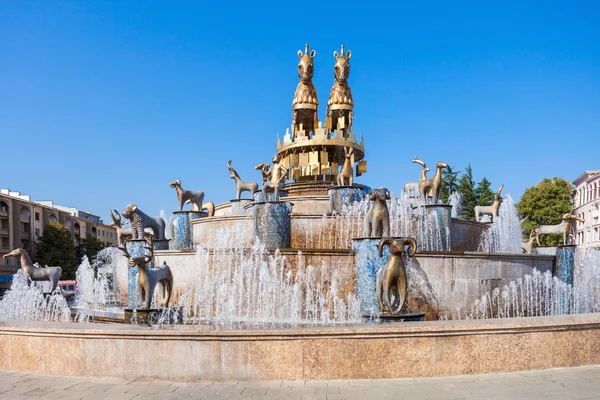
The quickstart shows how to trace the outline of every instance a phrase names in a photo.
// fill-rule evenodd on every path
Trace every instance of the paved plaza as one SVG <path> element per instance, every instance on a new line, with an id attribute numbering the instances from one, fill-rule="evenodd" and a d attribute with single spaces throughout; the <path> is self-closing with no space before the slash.
<path id="1" fill-rule="evenodd" d="M 109 378 L 86 378 L 6 371 L 0 371 L 0 399 L 109 399 L 113 400 L 128 399 L 257 399 L 311 399 L 322 400 L 355 399 L 373 400 L 382 399 L 572 399 L 600 399 L 600 366 L 588 366 L 512 373 L 410 379 L 311 381 L 214 382 L 210 381 L 186 382 L 128 380 Z"/>

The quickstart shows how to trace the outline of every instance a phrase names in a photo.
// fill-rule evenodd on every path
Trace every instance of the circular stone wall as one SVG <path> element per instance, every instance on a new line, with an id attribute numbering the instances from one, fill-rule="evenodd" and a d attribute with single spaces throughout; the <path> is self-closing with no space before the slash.
<path id="1" fill-rule="evenodd" d="M 223 331 L 202 331 L 194 327 L 181 327 L 177 329 L 154 329 L 130 325 L 23 323 L 0 323 L 0 369 L 67 375 L 180 380 L 282 380 L 390 378 L 483 373 L 574 366 L 600 363 L 600 314 L 583 315 L 476 321 L 444 321 L 381 325 L 369 324 L 341 327 Z"/>

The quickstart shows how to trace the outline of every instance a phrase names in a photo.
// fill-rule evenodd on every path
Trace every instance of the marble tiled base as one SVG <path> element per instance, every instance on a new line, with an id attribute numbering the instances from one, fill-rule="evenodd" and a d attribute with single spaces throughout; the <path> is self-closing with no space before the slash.
<path id="1" fill-rule="evenodd" d="M 254 198 L 256 202 L 274 202 L 279 201 L 283 198 L 287 197 L 288 196 L 288 192 L 280 189 L 279 194 L 280 199 L 279 200 L 275 198 L 275 193 L 273 192 L 267 192 L 266 195 L 267 199 L 264 198 L 262 191 L 259 191 L 254 194 Z"/>
<path id="2" fill-rule="evenodd" d="M 156 379 L 185 381 L 208 380 L 313 380 L 370 379 L 493 373 L 600 364 L 600 313 L 562 316 L 510 319 L 372 324 L 350 326 L 222 331 L 183 326 L 176 329 L 155 329 L 138 325 L 128 325 L 26 322 L 3 322 L 0 327 L 0 369 L 5 370 L 48 373 L 70 376 L 116 377 L 128 379 Z"/>

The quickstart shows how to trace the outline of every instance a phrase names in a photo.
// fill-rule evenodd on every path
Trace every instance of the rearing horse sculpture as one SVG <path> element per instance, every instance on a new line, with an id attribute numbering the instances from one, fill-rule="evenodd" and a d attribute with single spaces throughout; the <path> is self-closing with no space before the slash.
<path id="1" fill-rule="evenodd" d="M 20 264 L 22 269 L 29 277 L 33 281 L 50 281 L 51 287 L 50 293 L 56 289 L 59 280 L 62 273 L 62 268 L 57 266 L 53 267 L 36 267 L 32 262 L 26 251 L 20 248 L 18 248 L 3 256 L 4 259 L 11 257 L 20 257 Z"/>
<path id="2" fill-rule="evenodd" d="M 422 161 L 415 157 L 416 158 L 412 161 L 419 164 L 423 167 L 421 175 L 421 179 L 419 182 L 419 189 L 422 200 L 425 205 L 428 204 L 428 195 L 431 194 L 432 200 L 432 204 L 437 204 L 439 200 L 441 192 L 442 174 L 442 169 L 448 167 L 448 164 L 440 161 L 436 163 L 436 172 L 433 178 L 426 179 L 426 164 Z"/>

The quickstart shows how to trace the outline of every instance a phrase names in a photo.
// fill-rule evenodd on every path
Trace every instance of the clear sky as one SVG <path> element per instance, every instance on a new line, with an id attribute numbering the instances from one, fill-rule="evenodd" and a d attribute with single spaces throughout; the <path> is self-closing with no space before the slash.
<path id="1" fill-rule="evenodd" d="M 429 2 L 262 2 L 44 1 L 1 1 L 0 6 L 0 141 L 2 169 L 0 186 L 30 194 L 36 200 L 51 199 L 58 203 L 94 212 L 109 220 L 107 210 L 135 202 L 148 214 L 176 210 L 176 193 L 167 183 L 180 178 L 185 189 L 206 191 L 206 198 L 220 204 L 236 194 L 225 164 L 229 158 L 244 180 L 260 180 L 254 165 L 271 160 L 278 132 L 282 137 L 291 122 L 291 103 L 297 83 L 297 51 L 307 43 L 316 50 L 314 82 L 319 95 L 322 120 L 333 79 L 333 53 L 342 44 L 352 51 L 350 83 L 355 101 L 355 130 L 364 132 L 369 172 L 355 181 L 375 187 L 385 186 L 397 194 L 406 182 L 418 180 L 420 167 L 410 162 L 415 155 L 432 165 L 440 159 L 461 170 L 470 162 L 477 180 L 484 176 L 515 197 L 544 177 L 560 176 L 571 181 L 587 169 L 600 169 L 600 2 L 451 1 Z"/>

